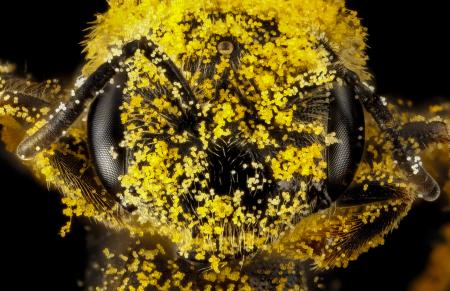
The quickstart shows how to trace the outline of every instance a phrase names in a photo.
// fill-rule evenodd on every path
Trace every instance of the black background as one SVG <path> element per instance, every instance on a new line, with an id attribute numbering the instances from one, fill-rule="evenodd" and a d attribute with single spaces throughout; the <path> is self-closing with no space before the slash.
<path id="1" fill-rule="evenodd" d="M 3 155 L 0 161 L 2 246 L 2 277 L 5 282 L 17 284 L 19 290 L 43 289 L 48 290 L 69 290 L 77 288 L 77 280 L 82 279 L 85 260 L 84 231 L 80 223 L 75 222 L 72 233 L 63 240 L 57 234 L 65 220 L 62 216 L 58 194 L 38 185 L 14 161 Z M 393 6 L 392 1 L 385 0 L 371 1 L 348 1 L 348 6 L 358 11 L 370 33 L 368 41 L 370 61 L 369 66 L 376 77 L 379 92 L 420 100 L 438 96 L 450 98 L 449 66 L 450 60 L 448 13 L 444 1 L 394 1 L 398 6 Z M 54 1 L 43 0 L 39 1 L 0 1 L 0 58 L 18 64 L 20 71 L 32 73 L 38 80 L 57 77 L 69 77 L 80 68 L 83 62 L 82 48 L 80 44 L 89 22 L 95 19 L 95 14 L 106 10 L 105 0 L 76 0 Z M 411 280 L 423 270 L 431 245 L 437 241 L 437 228 L 446 221 L 450 221 L 448 215 L 437 211 L 437 204 L 422 203 L 403 221 L 399 229 L 389 236 L 385 245 L 363 255 L 347 269 L 336 271 L 344 290 L 406 290 Z"/>

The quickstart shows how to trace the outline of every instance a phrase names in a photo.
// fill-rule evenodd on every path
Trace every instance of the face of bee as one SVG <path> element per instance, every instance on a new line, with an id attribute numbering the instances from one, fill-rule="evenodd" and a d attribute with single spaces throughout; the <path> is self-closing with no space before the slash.
<path id="1" fill-rule="evenodd" d="M 182 255 L 200 261 L 216 257 L 223 259 L 237 257 L 265 247 L 301 218 L 315 211 L 316 196 L 312 190 L 321 188 L 326 177 L 326 164 L 323 154 L 326 146 L 333 142 L 333 137 L 327 135 L 327 113 L 334 72 L 328 70 L 330 59 L 324 48 L 314 38 L 306 41 L 299 35 L 283 32 L 277 22 L 269 17 L 260 18 L 242 13 L 213 13 L 198 15 L 186 12 L 174 27 L 160 26 L 153 34 L 165 53 L 176 56 L 176 64 L 185 77 L 194 96 L 193 100 L 186 100 L 180 84 L 167 78 L 156 57 L 150 61 L 139 53 L 125 63 L 123 70 L 128 77 L 122 86 L 124 102 L 121 108 L 121 122 L 124 132 L 120 147 L 126 149 L 127 163 L 125 174 L 119 178 L 122 189 L 117 195 L 123 205 L 134 209 L 133 213 L 142 224 L 154 225 L 159 232 L 172 238 Z M 179 43 L 163 44 L 169 38 L 181 39 Z"/>
<path id="2" fill-rule="evenodd" d="M 420 152 L 430 144 L 448 142 L 447 122 L 426 120 L 421 116 L 393 115 L 390 108 L 396 108 L 376 93 L 365 70 L 365 33 L 355 13 L 346 9 L 343 0 L 328 1 L 314 0 L 227 0 L 199 1 L 109 0 L 109 11 L 99 17 L 85 43 L 88 62 L 72 90 L 63 90 L 57 82 L 40 85 L 15 77 L 10 66 L 0 66 L 0 122 L 4 127 L 1 137 L 10 151 L 18 155 L 37 178 L 62 191 L 63 214 L 71 218 L 80 216 L 95 219 L 114 230 L 125 229 L 116 247 L 116 239 L 111 253 L 106 242 L 103 290 L 131 287 L 136 284 L 141 288 L 180 287 L 207 289 L 215 285 L 240 288 L 301 288 L 306 265 L 312 262 L 320 269 L 343 267 L 367 250 L 380 244 L 408 212 L 418 193 L 428 200 L 436 199 L 439 190 L 436 183 L 421 166 Z M 448 113 L 448 103 L 429 110 Z M 70 229 L 70 221 L 60 230 L 63 237 Z"/>

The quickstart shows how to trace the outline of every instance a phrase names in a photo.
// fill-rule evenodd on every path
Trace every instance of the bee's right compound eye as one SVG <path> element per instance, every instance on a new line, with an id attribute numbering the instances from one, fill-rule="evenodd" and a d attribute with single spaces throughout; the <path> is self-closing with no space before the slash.
<path id="1" fill-rule="evenodd" d="M 88 141 L 90 154 L 97 174 L 107 191 L 114 195 L 121 191 L 121 187 L 119 177 L 125 173 L 125 161 L 126 153 L 124 148 L 119 146 L 120 143 L 123 139 L 123 127 L 120 118 L 120 107 L 123 101 L 123 90 L 126 78 L 126 73 L 119 73 L 113 78 L 113 82 L 108 83 L 103 90 L 103 93 L 97 96 L 90 107 L 88 119 Z"/>
<path id="2" fill-rule="evenodd" d="M 338 142 L 327 147 L 327 166 L 328 170 L 327 185 L 327 192 L 331 201 L 335 201 L 348 187 L 351 183 L 357 170 L 363 154 L 365 137 L 364 116 L 362 105 L 355 97 L 354 89 L 345 84 L 340 86 L 336 83 L 333 88 L 331 101 L 329 107 L 328 132 L 335 132 Z"/>

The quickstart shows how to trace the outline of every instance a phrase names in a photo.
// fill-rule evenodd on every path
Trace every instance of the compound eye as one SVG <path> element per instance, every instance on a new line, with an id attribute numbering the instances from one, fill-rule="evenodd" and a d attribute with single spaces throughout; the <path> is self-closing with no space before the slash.
<path id="1" fill-rule="evenodd" d="M 232 42 L 228 41 L 222 41 L 218 44 L 217 48 L 220 54 L 225 55 L 230 55 L 233 53 L 234 49 L 234 45 Z"/>
<path id="2" fill-rule="evenodd" d="M 108 192 L 115 195 L 121 191 L 121 187 L 119 177 L 125 173 L 125 149 L 119 146 L 120 143 L 123 139 L 123 127 L 120 118 L 120 107 L 123 101 L 123 89 L 126 78 L 126 75 L 122 73 L 115 76 L 112 83 L 108 83 L 104 88 L 102 94 L 98 95 L 91 105 L 88 120 L 88 140 L 90 156 L 93 161 L 97 175 Z"/>
<path id="3" fill-rule="evenodd" d="M 362 104 L 355 97 L 354 90 L 346 84 L 342 85 L 335 84 L 332 94 L 332 99 L 329 106 L 328 133 L 335 132 L 339 142 L 331 145 L 327 149 L 327 166 L 328 170 L 327 183 L 328 200 L 334 201 L 345 191 L 352 182 L 362 157 L 364 149 L 365 133 L 364 124 L 364 114 Z"/>

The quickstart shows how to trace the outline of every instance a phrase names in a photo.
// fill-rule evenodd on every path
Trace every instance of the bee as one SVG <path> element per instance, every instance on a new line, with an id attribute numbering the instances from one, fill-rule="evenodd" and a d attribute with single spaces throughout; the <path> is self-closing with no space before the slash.
<path id="1" fill-rule="evenodd" d="M 119 241 L 133 241 L 114 249 L 104 248 L 106 264 L 97 287 L 101 289 L 208 289 L 221 287 L 241 289 L 305 289 L 306 261 L 320 269 L 345 267 L 362 253 L 382 243 L 385 236 L 396 227 L 418 197 L 431 202 L 439 197 L 440 187 L 423 166 L 420 152 L 431 144 L 448 144 L 447 119 L 436 117 L 429 119 L 399 113 L 394 105 L 377 93 L 366 65 L 365 42 L 366 32 L 356 14 L 345 7 L 344 1 L 300 0 L 191 1 L 109 0 L 109 10 L 97 18 L 84 43 L 88 61 L 71 88 L 64 88 L 56 81 L 39 84 L 16 77 L 10 65 L 0 66 L 0 118 L 3 142 L 35 175 L 37 179 L 60 190 L 66 216 L 91 218 L 118 233 Z M 60 230 L 63 237 L 70 229 L 70 221 Z"/>

